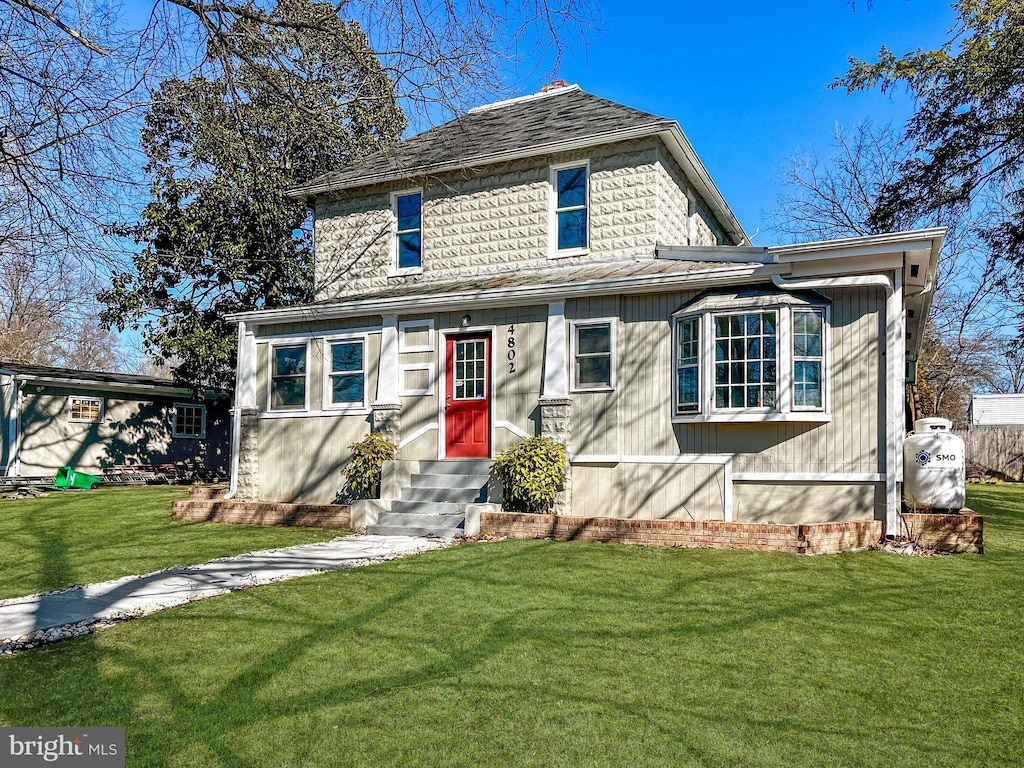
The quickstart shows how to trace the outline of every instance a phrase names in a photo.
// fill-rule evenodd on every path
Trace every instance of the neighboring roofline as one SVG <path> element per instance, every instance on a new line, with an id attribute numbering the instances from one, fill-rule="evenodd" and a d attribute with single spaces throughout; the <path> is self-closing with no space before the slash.
<path id="1" fill-rule="evenodd" d="M 700 283 L 705 287 L 719 283 L 728 284 L 763 281 L 779 270 L 775 265 L 746 264 L 668 275 L 657 275 L 654 282 L 650 274 L 504 288 L 466 290 L 439 294 L 333 301 L 329 303 L 227 314 L 227 321 L 259 324 L 319 320 L 366 315 L 401 314 L 438 309 L 450 310 L 453 305 L 475 309 L 526 301 L 537 303 L 589 296 L 599 292 L 630 294 L 668 291 Z"/>
<path id="2" fill-rule="evenodd" d="M 17 368 L 0 367 L 0 375 L 6 375 L 30 384 L 43 384 L 73 388 L 98 389 L 121 393 L 164 395 L 179 397 L 191 397 L 192 393 L 190 389 L 176 386 L 169 382 L 165 385 L 140 382 L 122 381 L 118 382 L 104 381 L 76 375 L 62 376 L 56 372 L 51 375 L 39 374 L 17 370 Z M 212 399 L 223 396 L 229 393 L 206 390 L 203 395 L 204 399 Z M 112 374 L 128 376 L 130 374 Z"/>
<path id="3" fill-rule="evenodd" d="M 539 144 L 526 148 L 501 152 L 486 153 L 465 158 L 461 162 L 426 164 L 390 170 L 361 177 L 347 182 L 298 185 L 288 190 L 287 195 L 293 198 L 308 200 L 321 194 L 368 187 L 394 181 L 403 181 L 427 175 L 437 175 L 475 166 L 487 165 L 588 148 L 616 142 L 652 137 L 658 137 L 662 139 L 690 182 L 716 215 L 734 245 L 744 246 L 751 244 L 748 237 L 677 122 L 666 118 L 662 118 L 648 124 L 632 128 L 609 131 L 582 139 L 571 139 Z"/>
<path id="4" fill-rule="evenodd" d="M 972 399 L 1004 398 L 1024 399 L 1024 393 L 983 393 L 973 394 L 972 392 Z"/>

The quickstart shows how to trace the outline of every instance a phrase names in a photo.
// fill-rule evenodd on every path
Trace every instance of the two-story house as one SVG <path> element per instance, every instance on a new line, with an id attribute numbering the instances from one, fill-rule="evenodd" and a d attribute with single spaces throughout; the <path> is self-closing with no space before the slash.
<path id="1" fill-rule="evenodd" d="M 561 509 L 582 516 L 792 523 L 878 519 L 898 534 L 906 362 L 915 359 L 943 234 L 941 229 L 767 248 L 753 247 L 677 123 L 566 86 L 482 107 L 293 191 L 314 207 L 317 301 L 309 305 L 240 314 L 235 465 L 232 492 L 237 498 L 326 503 L 336 497 L 349 444 L 375 429 L 399 446 L 395 483 L 386 483 L 380 530 L 430 530 L 458 525 L 460 504 L 479 500 L 480 477 L 493 455 L 528 435 L 547 434 L 567 445 L 572 471 Z M 471 477 L 461 492 L 451 477 Z"/>

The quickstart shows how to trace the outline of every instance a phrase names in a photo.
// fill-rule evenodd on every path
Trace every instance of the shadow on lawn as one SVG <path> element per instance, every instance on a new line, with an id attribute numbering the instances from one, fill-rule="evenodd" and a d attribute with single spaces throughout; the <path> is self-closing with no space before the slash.
<path id="1" fill-rule="evenodd" d="M 0 670 L 0 689 L 12 690 L 8 674 L 20 670 L 44 690 L 78 677 L 76 693 L 61 718 L 91 717 L 90 725 L 127 725 L 130 764 L 169 765 L 182 751 L 199 749 L 224 765 L 249 765 L 253 757 L 236 746 L 242 734 L 275 733 L 275 722 L 371 701 L 404 689 L 458 681 L 460 696 L 476 689 L 482 696 L 491 693 L 472 673 L 518 646 L 555 661 L 566 648 L 618 646 L 638 650 L 647 645 L 714 649 L 761 628 L 826 619 L 837 605 L 879 624 L 880 637 L 906 620 L 901 614 L 920 600 L 900 577 L 914 570 L 893 556 L 869 555 L 880 568 L 847 573 L 843 559 L 813 561 L 789 556 L 696 552 L 681 578 L 658 578 L 658 562 L 679 554 L 611 551 L 610 561 L 593 555 L 601 545 L 577 546 L 541 542 L 517 543 L 507 546 L 488 544 L 426 554 L 358 575 L 362 586 L 378 575 L 386 586 L 376 598 L 361 594 L 359 609 L 325 616 L 324 605 L 283 588 L 247 591 L 241 630 L 270 620 L 283 624 L 278 642 L 250 655 L 240 655 L 233 645 L 243 641 L 231 600 L 216 601 L 217 611 L 197 605 L 198 614 L 162 614 L 136 623 L 136 635 L 99 643 L 95 637 L 11 659 Z M 387 673 L 365 667 L 361 679 L 331 685 L 329 668 L 317 680 L 302 677 L 302 664 L 332 643 L 359 648 L 382 638 L 385 628 L 412 645 L 396 663 L 407 668 Z M 627 719 L 637 717 L 636 702 L 591 686 L 511 680 L 501 694 L 536 703 L 558 698 L 579 709 Z M 801 740 L 862 737 L 864 725 L 828 720 L 813 722 L 731 712 L 734 727 L 798 732 Z M 665 739 L 680 740 L 675 724 L 690 692 L 681 689 L 678 704 L 648 704 L 645 714 Z M 199 685 L 187 671 L 192 663 L 240 668 L 207 687 Z M 37 714 L 22 710 L 24 703 L 13 695 L 0 704 L 6 723 L 40 725 Z M 426 605 L 435 606 L 436 629 L 401 635 L 405 623 Z M 725 757 L 715 746 L 679 743 L 680 756 L 713 763 Z M 196 644 L 157 654 L 150 648 L 132 648 L 137 641 L 160 642 L 162 626 L 179 641 Z M 336 590 L 347 588 L 341 577 L 333 574 L 304 582 Z M 711 709 L 687 712 L 714 729 L 723 713 Z M 623 557 L 636 557 L 637 581 L 621 578 Z M 737 675 L 735 654 L 716 659 L 722 674 Z M 138 715 L 155 696 L 160 701 L 161 715 L 149 720 Z M 808 590 L 804 576 L 815 567 L 825 574 Z M 789 588 L 785 601 L 761 600 L 758 596 Z M 752 563 L 757 563 L 765 584 L 751 586 Z M 563 564 L 568 582 L 551 578 L 552 569 Z M 626 667 L 657 661 L 626 657 L 621 660 Z M 578 604 L 594 606 L 591 615 L 572 614 Z M 449 607 L 446 595 L 471 595 Z M 195 622 L 195 633 L 182 632 L 182 622 Z M 288 692 L 268 697 L 268 688 L 277 686 Z M 430 659 L 408 669 L 408 661 Z M 345 730 L 336 735 L 341 748 Z"/>

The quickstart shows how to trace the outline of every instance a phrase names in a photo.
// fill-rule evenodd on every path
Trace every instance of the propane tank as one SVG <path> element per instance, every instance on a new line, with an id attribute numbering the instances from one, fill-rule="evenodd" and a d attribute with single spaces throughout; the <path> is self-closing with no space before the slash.
<path id="1" fill-rule="evenodd" d="M 908 508 L 958 511 L 965 505 L 965 445 L 963 440 L 952 433 L 952 422 L 942 418 L 926 418 L 915 421 L 913 432 L 908 435 L 903 444 L 904 466 L 903 499 Z"/>

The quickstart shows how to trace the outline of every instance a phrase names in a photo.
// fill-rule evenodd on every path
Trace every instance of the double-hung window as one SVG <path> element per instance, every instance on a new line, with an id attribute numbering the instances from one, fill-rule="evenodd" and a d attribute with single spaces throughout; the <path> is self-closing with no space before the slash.
<path id="1" fill-rule="evenodd" d="M 344 339 L 326 342 L 325 389 L 325 408 L 336 409 L 362 409 L 366 407 L 366 389 L 365 346 L 363 338 L 356 339 Z"/>
<path id="2" fill-rule="evenodd" d="M 828 298 L 812 292 L 784 292 L 771 288 L 749 288 L 738 290 L 707 290 L 673 314 L 673 416 L 676 421 L 827 421 L 826 348 Z"/>
<path id="3" fill-rule="evenodd" d="M 823 344 L 824 314 L 821 309 L 793 311 L 793 408 L 798 409 L 820 409 L 823 405 Z"/>
<path id="4" fill-rule="evenodd" d="M 298 410 L 308 410 L 307 362 L 308 352 L 307 344 L 304 342 L 300 344 L 272 346 L 270 350 L 270 411 Z"/>
<path id="5" fill-rule="evenodd" d="M 573 322 L 571 339 L 573 362 L 573 391 L 613 389 L 615 384 L 614 348 L 614 331 L 615 325 L 613 320 L 589 320 Z"/>
<path id="6" fill-rule="evenodd" d="M 415 274 L 422 271 L 422 194 L 420 190 L 392 194 L 392 211 L 395 230 L 393 236 L 393 255 L 392 274 Z"/>
<path id="7" fill-rule="evenodd" d="M 562 256 L 585 252 L 589 246 L 589 223 L 588 219 L 589 193 L 589 162 L 568 165 L 552 166 L 551 173 L 553 204 L 552 231 L 552 246 L 551 251 L 553 256 Z"/>

